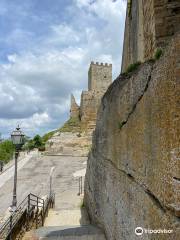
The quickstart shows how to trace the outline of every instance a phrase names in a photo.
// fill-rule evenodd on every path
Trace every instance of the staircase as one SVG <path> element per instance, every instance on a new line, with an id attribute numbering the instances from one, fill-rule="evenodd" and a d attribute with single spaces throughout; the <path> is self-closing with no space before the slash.
<path id="1" fill-rule="evenodd" d="M 60 211 L 54 210 L 50 210 L 49 214 L 45 222 L 45 223 L 44 227 L 42 227 L 32 232 L 27 233 L 23 239 L 24 240 L 105 240 L 105 237 L 101 230 L 95 226 L 90 225 L 85 208 L 81 208 L 83 209 L 61 210 Z"/>
<path id="2" fill-rule="evenodd" d="M 0 239 L 3 240 L 21 240 L 26 233 L 27 230 L 37 228 L 44 225 L 44 221 L 48 213 L 49 209 L 54 207 L 55 196 L 53 192 L 49 195 L 42 198 L 31 193 L 30 193 L 12 213 L 10 213 L 9 217 L 1 224 L 0 225 Z"/>

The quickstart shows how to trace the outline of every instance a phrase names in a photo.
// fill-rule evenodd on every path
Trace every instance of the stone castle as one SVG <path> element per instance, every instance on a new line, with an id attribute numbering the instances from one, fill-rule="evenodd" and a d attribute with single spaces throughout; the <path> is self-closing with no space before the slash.
<path id="1" fill-rule="evenodd" d="M 78 106 L 73 95 L 71 95 L 71 103 L 70 116 L 71 118 L 75 117 L 79 117 L 82 127 L 90 129 L 94 129 L 96 123 L 96 119 L 98 108 L 100 104 L 100 101 L 102 97 L 111 83 L 112 83 L 112 64 L 110 64 L 104 63 L 106 64 L 95 62 L 97 63 L 91 62 L 88 73 L 88 91 L 83 91 L 81 95 L 81 99 L 80 106 Z"/>
<path id="2" fill-rule="evenodd" d="M 89 155 L 85 183 L 85 203 L 92 223 L 98 225 L 104 230 L 107 240 L 134 240 L 138 239 L 149 240 L 179 240 L 180 232 L 180 162 L 179 154 L 180 150 L 180 59 L 180 0 L 130 0 L 128 4 L 124 40 L 124 48 L 122 60 L 121 74 L 109 87 L 102 100 L 98 113 L 91 151 Z M 141 61 L 140 65 L 129 72 L 127 70 L 129 65 Z M 137 235 L 136 228 L 141 226 L 141 237 Z M 159 58 L 155 57 L 157 50 L 162 50 Z M 147 229 L 151 229 L 151 233 L 146 233 Z"/>
<path id="3" fill-rule="evenodd" d="M 46 144 L 46 151 L 51 154 L 68 154 L 78 156 L 87 156 L 92 142 L 92 133 L 95 128 L 98 109 L 100 105 L 101 99 L 108 87 L 112 82 L 112 64 L 93 62 L 91 62 L 88 73 L 88 90 L 82 92 L 80 105 L 79 107 L 75 99 L 72 94 L 71 96 L 70 119 L 66 122 L 62 128 L 53 135 Z"/>

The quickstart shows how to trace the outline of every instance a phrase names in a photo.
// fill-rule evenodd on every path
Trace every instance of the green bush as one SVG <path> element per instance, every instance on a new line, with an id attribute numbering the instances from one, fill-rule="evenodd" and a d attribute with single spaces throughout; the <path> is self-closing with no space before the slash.
<path id="1" fill-rule="evenodd" d="M 121 129 L 123 125 L 122 122 L 118 122 L 118 128 Z"/>
<path id="2" fill-rule="evenodd" d="M 132 11 L 132 0 L 128 0 L 128 16 L 131 17 Z"/>
<path id="3" fill-rule="evenodd" d="M 141 64 L 141 62 L 139 61 L 135 63 L 129 65 L 128 68 L 127 68 L 125 73 L 130 73 L 137 69 Z"/>
<path id="4" fill-rule="evenodd" d="M 37 135 L 36 135 L 33 140 L 34 144 L 34 147 L 37 148 L 41 147 L 43 144 L 41 136 Z"/>
<path id="5" fill-rule="evenodd" d="M 161 55 L 162 57 L 163 52 L 164 51 L 160 48 L 159 47 L 156 51 L 154 58 L 157 60 L 160 59 Z"/>
<path id="6" fill-rule="evenodd" d="M 0 143 L 0 160 L 4 162 L 5 163 L 6 163 L 12 159 L 13 158 L 13 154 L 15 150 L 15 148 L 13 144 L 10 140 L 6 140 Z"/>
<path id="7" fill-rule="evenodd" d="M 26 142 L 27 143 L 23 146 L 23 150 L 33 150 L 35 148 L 41 149 L 41 150 L 45 148 L 45 144 L 42 137 L 38 135 L 37 134 L 34 138 Z"/>
<path id="8" fill-rule="evenodd" d="M 84 199 L 81 199 L 81 201 L 79 205 L 80 209 L 81 209 L 85 208 Z"/>

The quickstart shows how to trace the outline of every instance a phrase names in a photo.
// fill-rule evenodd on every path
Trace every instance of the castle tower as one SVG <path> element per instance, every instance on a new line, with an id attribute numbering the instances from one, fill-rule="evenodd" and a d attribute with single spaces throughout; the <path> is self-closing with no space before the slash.
<path id="1" fill-rule="evenodd" d="M 91 62 L 88 74 L 88 90 L 91 91 L 99 91 L 104 93 L 107 89 L 108 87 L 112 82 L 112 64 L 110 64 L 104 63 L 106 64 L 95 62 L 97 63 Z"/>
<path id="2" fill-rule="evenodd" d="M 92 130 L 95 128 L 97 113 L 98 109 L 100 105 L 101 99 L 104 94 L 107 90 L 109 86 L 112 82 L 112 64 L 102 63 L 97 63 L 91 62 L 89 69 L 88 76 L 88 91 L 83 91 L 81 95 L 80 113 L 81 125 L 85 127 Z"/>
<path id="3" fill-rule="evenodd" d="M 74 98 L 73 94 L 71 94 L 71 101 L 70 116 L 72 118 L 79 118 L 79 107 L 75 100 L 75 96 Z"/>

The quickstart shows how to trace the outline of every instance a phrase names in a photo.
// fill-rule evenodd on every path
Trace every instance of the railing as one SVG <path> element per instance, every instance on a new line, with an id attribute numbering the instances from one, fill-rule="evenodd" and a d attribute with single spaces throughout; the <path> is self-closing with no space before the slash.
<path id="1" fill-rule="evenodd" d="M 44 225 L 44 221 L 48 213 L 49 208 L 53 208 L 55 203 L 55 195 L 54 193 L 50 195 L 45 199 L 43 199 L 35 195 L 30 193 L 21 203 L 17 208 L 16 211 L 11 214 L 11 215 L 1 227 L 0 225 L 0 239 L 6 240 L 10 240 L 21 239 L 26 231 L 31 230 L 29 229 L 37 228 Z"/>
<path id="2" fill-rule="evenodd" d="M 78 180 L 79 184 L 79 191 L 77 195 L 79 195 L 79 196 L 83 194 L 83 177 L 82 176 L 78 178 L 80 179 Z"/>

